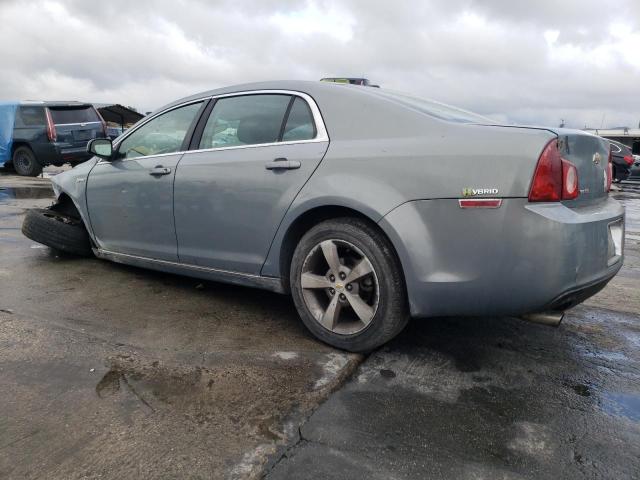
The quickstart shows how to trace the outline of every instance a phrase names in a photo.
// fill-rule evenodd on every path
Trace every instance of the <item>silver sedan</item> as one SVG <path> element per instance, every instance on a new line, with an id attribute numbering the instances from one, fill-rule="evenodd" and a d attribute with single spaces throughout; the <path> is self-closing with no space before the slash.
<path id="1" fill-rule="evenodd" d="M 304 325 L 319 339 L 344 350 L 366 351 L 385 343 L 401 331 L 410 317 L 510 315 L 550 324 L 560 323 L 562 312 L 597 292 L 620 270 L 623 258 L 624 210 L 608 193 L 611 181 L 610 149 L 604 140 L 581 131 L 504 125 L 456 108 L 380 89 L 316 82 L 285 81 L 234 86 L 200 94 L 174 102 L 147 117 L 115 140 L 101 139 L 89 143 L 93 159 L 52 179 L 57 201 L 50 209 L 29 211 L 22 230 L 29 237 L 54 248 L 148 268 L 291 294 Z"/>

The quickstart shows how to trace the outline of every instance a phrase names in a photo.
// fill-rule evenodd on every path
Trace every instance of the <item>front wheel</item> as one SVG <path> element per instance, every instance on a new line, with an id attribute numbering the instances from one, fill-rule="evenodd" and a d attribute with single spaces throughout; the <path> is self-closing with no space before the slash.
<path id="1" fill-rule="evenodd" d="M 290 273 L 290 286 L 295 305 L 306 327 L 319 339 L 335 347 L 356 352 L 369 351 L 387 342 L 401 332 L 408 320 L 408 310 L 403 275 L 396 255 L 388 239 L 373 226 L 358 218 L 342 218 L 323 222 L 310 229 L 301 239 L 294 252 Z"/>
<path id="2" fill-rule="evenodd" d="M 28 238 L 57 250 L 81 256 L 91 256 L 92 252 L 90 240 L 89 236 L 81 220 L 49 208 L 47 209 L 30 209 L 26 212 L 22 227 L 22 233 Z"/>

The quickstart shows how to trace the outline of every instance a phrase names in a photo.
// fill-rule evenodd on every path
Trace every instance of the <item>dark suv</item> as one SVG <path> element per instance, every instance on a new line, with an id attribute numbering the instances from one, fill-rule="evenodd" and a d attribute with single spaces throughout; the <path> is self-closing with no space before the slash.
<path id="1" fill-rule="evenodd" d="M 51 164 L 58 166 L 67 163 L 74 165 L 83 162 L 91 157 L 86 151 L 87 142 L 92 139 L 106 137 L 106 124 L 95 108 L 90 104 L 75 102 L 24 102 L 16 106 L 11 153 L 9 163 L 18 174 L 28 176 L 38 176 L 44 166 Z"/>

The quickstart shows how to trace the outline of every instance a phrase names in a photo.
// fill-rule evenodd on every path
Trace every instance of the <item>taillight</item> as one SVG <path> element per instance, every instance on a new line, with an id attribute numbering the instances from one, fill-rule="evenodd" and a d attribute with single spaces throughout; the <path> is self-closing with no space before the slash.
<path id="1" fill-rule="evenodd" d="M 562 158 L 559 152 L 557 138 L 548 143 L 541 154 L 537 164 L 528 198 L 530 202 L 551 202 L 575 199 L 579 194 L 579 189 L 578 172 L 575 166 L 567 160 Z"/>
<path id="2" fill-rule="evenodd" d="M 530 202 L 550 202 L 574 199 L 579 195 L 578 173 L 576 167 L 570 162 L 562 158 L 558 149 L 558 143 L 556 138 L 547 144 L 539 158 L 534 175 L 528 198 Z"/>
<path id="3" fill-rule="evenodd" d="M 47 125 L 47 136 L 49 140 L 55 142 L 57 139 L 57 134 L 56 130 L 55 125 L 53 122 L 49 108 L 45 108 L 46 117 Z"/>
<path id="4" fill-rule="evenodd" d="M 608 158 L 607 166 L 605 170 L 605 191 L 608 192 L 610 191 L 613 178 L 613 168 L 612 153 L 610 150 Z"/>
<path id="5" fill-rule="evenodd" d="M 629 166 L 633 165 L 634 161 L 634 160 L 633 156 L 629 155 L 627 155 L 623 157 L 624 160 L 627 164 Z"/>

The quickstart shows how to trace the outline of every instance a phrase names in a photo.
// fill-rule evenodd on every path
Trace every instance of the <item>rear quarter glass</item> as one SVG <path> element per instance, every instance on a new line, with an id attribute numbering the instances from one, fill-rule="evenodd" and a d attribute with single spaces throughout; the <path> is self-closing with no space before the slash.
<path id="1" fill-rule="evenodd" d="M 40 106 L 21 106 L 17 109 L 15 123 L 16 127 L 24 127 L 41 126 L 46 125 L 46 119 L 44 107 Z"/>

